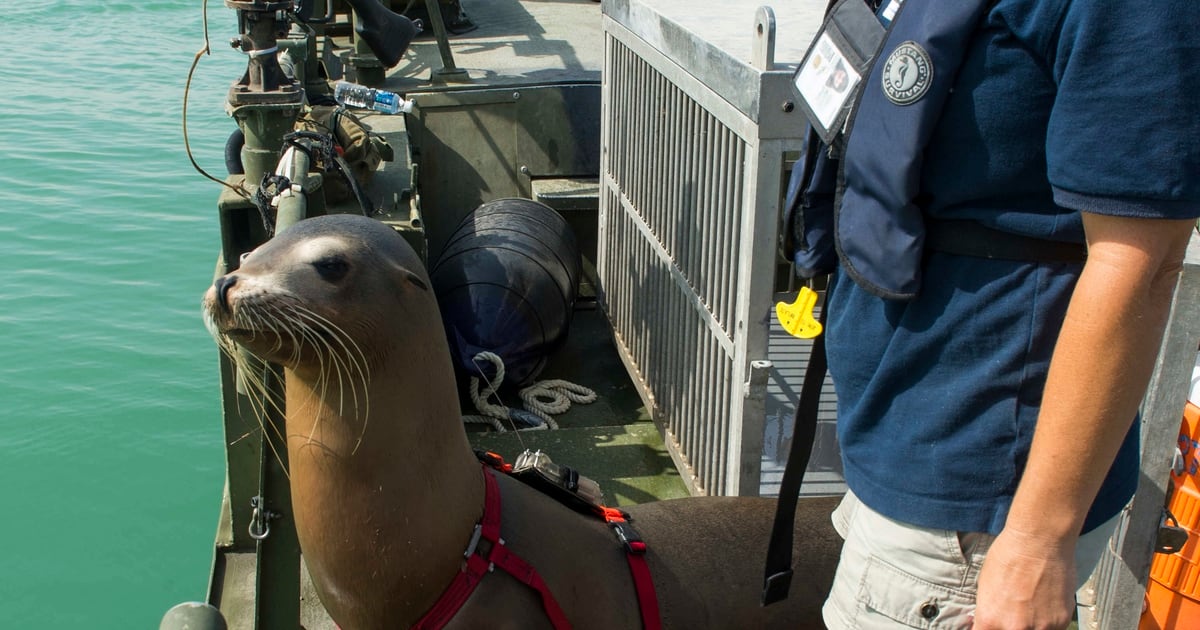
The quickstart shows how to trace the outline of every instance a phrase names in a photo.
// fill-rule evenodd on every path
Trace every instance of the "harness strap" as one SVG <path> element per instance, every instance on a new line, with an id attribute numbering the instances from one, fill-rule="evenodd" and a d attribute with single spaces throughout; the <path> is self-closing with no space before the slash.
<path id="1" fill-rule="evenodd" d="M 601 518 L 610 526 L 625 549 L 639 605 L 644 630 L 661 630 L 662 626 L 657 596 L 649 566 L 645 556 L 648 547 L 630 523 L 629 515 L 620 509 L 604 506 L 592 505 L 592 513 Z M 512 473 L 513 466 L 496 453 L 476 450 L 476 454 L 486 469 L 490 468 L 506 474 Z M 549 593 L 548 589 L 540 589 L 543 595 L 548 616 L 552 606 L 557 609 L 557 605 L 552 599 L 545 600 Z M 493 486 L 496 482 L 490 476 L 486 475 Z M 495 561 L 490 558 L 497 566 L 501 566 L 500 561 Z M 499 514 L 498 504 L 494 513 Z M 512 569 L 504 569 L 512 574 Z"/>
<path id="2" fill-rule="evenodd" d="M 412 630 L 438 630 L 444 627 L 463 605 L 470 596 L 487 570 L 487 563 L 483 562 L 482 571 L 479 566 L 468 559 L 466 564 L 432 608 L 416 623 L 412 626 Z"/>
<path id="3" fill-rule="evenodd" d="M 501 539 L 494 543 L 488 555 L 488 561 L 495 566 L 501 568 L 519 581 L 536 590 L 540 595 L 547 616 L 556 630 L 570 629 L 571 625 L 549 588 L 534 567 L 511 551 L 504 545 L 504 541 Z M 494 495 L 499 496 L 497 483 L 491 473 L 484 473 Z"/>
<path id="4" fill-rule="evenodd" d="M 501 509 L 501 498 L 497 481 L 485 465 L 482 469 L 485 482 L 485 503 L 483 516 L 477 526 L 465 553 L 465 561 L 461 571 L 433 607 L 413 626 L 413 630 L 438 630 L 444 627 L 462 607 L 484 576 L 495 567 L 499 567 L 521 582 L 536 590 L 540 595 L 547 615 L 556 630 L 570 629 L 571 625 L 544 581 L 533 567 L 508 549 L 500 535 Z M 491 547 L 486 557 L 476 552 L 480 540 L 490 543 Z"/>
<path id="5" fill-rule="evenodd" d="M 660 630 L 662 626 L 656 592 L 649 567 L 645 557 L 647 546 L 630 524 L 628 523 L 627 514 L 616 508 L 603 507 L 602 517 L 614 530 L 618 538 L 624 545 L 639 604 L 644 630 Z"/>

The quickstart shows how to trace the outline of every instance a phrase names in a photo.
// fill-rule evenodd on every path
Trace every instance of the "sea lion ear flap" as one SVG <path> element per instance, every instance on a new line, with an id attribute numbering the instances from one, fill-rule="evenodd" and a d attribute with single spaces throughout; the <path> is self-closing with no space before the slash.
<path id="1" fill-rule="evenodd" d="M 429 290 L 427 283 L 416 273 L 410 270 L 405 269 L 404 272 L 407 278 L 412 284 L 425 291 Z"/>
<path id="2" fill-rule="evenodd" d="M 412 270 L 406 266 L 397 262 L 390 262 L 391 266 L 396 273 L 406 281 L 411 284 L 424 291 L 429 291 L 429 287 L 427 281 L 418 273 Z"/>

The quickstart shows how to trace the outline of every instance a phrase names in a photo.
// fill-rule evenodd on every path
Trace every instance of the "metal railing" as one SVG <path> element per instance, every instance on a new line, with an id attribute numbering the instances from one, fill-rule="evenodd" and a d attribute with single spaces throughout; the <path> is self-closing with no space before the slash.
<path id="1" fill-rule="evenodd" d="M 774 61 L 775 20 L 770 8 L 759 8 L 741 30 L 752 44 L 753 64 L 741 60 L 650 6 L 659 3 L 616 0 L 605 4 L 605 49 L 598 268 L 602 303 L 611 322 L 618 349 L 693 494 L 758 494 L 761 463 L 769 320 L 764 306 L 771 304 L 777 258 L 776 245 L 784 176 L 784 152 L 797 150 L 804 120 L 788 106 L 790 70 L 777 70 Z"/>

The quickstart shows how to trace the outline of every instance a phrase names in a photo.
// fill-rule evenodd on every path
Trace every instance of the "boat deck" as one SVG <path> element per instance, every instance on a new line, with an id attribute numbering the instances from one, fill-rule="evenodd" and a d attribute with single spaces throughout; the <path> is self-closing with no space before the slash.
<path id="1" fill-rule="evenodd" d="M 455 66 L 465 72 L 465 76 L 440 75 L 443 64 L 430 24 L 418 35 L 399 64 L 388 72 L 383 87 L 401 93 L 448 82 L 471 85 L 600 81 L 604 50 L 600 3 L 589 0 L 558 0 L 551 2 L 524 2 L 517 0 L 466 1 L 462 3 L 464 11 L 476 28 L 470 32 L 448 35 Z M 391 2 L 394 10 L 402 10 L 404 2 Z M 353 79 L 353 68 L 347 74 Z"/>
<path id="2" fill-rule="evenodd" d="M 560 427 L 556 430 L 534 430 L 498 432 L 480 430 L 481 425 L 469 425 L 469 438 L 476 448 L 496 452 L 511 462 L 525 449 L 542 450 L 557 463 L 570 466 L 596 481 L 604 492 L 607 504 L 618 506 L 689 496 L 688 491 L 664 446 L 662 438 L 630 381 L 611 341 L 608 325 L 601 311 L 585 304 L 575 312 L 571 331 L 564 347 L 554 354 L 539 379 L 562 379 L 595 390 L 598 399 L 590 404 L 573 404 L 568 412 L 554 417 Z M 464 404 L 464 413 L 471 413 L 468 399 Z"/>

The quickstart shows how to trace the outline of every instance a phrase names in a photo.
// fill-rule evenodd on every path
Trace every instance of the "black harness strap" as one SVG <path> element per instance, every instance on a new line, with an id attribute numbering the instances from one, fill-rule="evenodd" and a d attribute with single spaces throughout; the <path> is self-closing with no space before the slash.
<path id="1" fill-rule="evenodd" d="M 792 442 L 780 487 L 776 511 L 767 553 L 761 604 L 765 606 L 783 600 L 788 596 L 792 575 L 792 552 L 795 511 L 805 471 L 807 467 L 816 433 L 819 398 L 827 369 L 824 333 L 815 339 L 795 410 Z M 827 310 L 823 304 L 818 317 L 824 329 Z"/>

